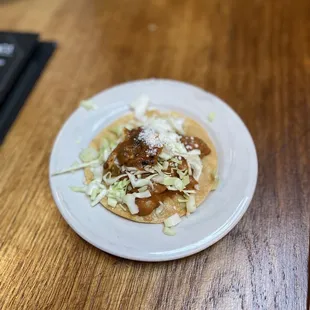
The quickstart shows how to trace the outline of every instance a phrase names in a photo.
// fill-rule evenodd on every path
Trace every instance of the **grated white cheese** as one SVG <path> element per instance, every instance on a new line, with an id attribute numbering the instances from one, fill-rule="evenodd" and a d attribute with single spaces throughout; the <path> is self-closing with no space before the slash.
<path id="1" fill-rule="evenodd" d="M 163 146 L 159 138 L 159 136 L 155 131 L 154 129 L 148 127 L 144 127 L 140 133 L 138 137 L 138 139 L 142 141 L 146 144 L 151 148 L 159 148 Z"/>

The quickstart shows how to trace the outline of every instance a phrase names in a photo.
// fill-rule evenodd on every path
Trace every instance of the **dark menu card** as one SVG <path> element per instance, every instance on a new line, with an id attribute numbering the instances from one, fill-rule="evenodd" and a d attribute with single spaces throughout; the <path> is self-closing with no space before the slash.
<path id="1" fill-rule="evenodd" d="M 35 48 L 38 43 L 38 34 L 22 34 L 14 33 L 0 32 L 0 105 L 4 102 L 4 98 L 6 94 L 11 90 L 12 85 L 19 75 L 30 57 Z"/>
<path id="2" fill-rule="evenodd" d="M 11 125 L 15 119 L 18 113 L 35 84 L 46 64 L 56 47 L 55 42 L 39 42 L 39 34 L 31 33 L 0 32 L 0 143 L 2 142 Z"/>

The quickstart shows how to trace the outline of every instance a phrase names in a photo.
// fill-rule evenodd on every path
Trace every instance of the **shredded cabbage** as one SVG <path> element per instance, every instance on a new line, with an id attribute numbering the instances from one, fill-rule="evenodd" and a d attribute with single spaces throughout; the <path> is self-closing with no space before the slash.
<path id="1" fill-rule="evenodd" d="M 107 200 L 108 205 L 114 208 L 114 206 L 115 208 L 118 202 L 115 198 L 109 197 L 108 198 L 108 202 Z"/>
<path id="2" fill-rule="evenodd" d="M 72 191 L 77 192 L 85 193 L 86 189 L 86 187 L 71 186 L 69 187 Z"/>
<path id="3" fill-rule="evenodd" d="M 97 106 L 92 100 L 88 99 L 89 100 L 83 100 L 80 102 L 80 106 L 86 109 L 87 110 L 96 110 L 98 107 Z"/>
<path id="4" fill-rule="evenodd" d="M 176 177 L 171 177 L 168 176 L 164 177 L 164 179 L 163 184 L 167 186 L 173 186 L 175 185 L 175 181 L 176 183 L 179 179 L 181 181 L 180 179 Z"/>
<path id="5" fill-rule="evenodd" d="M 187 200 L 186 205 L 187 213 L 191 213 L 195 212 L 196 208 L 195 201 L 195 197 L 194 195 L 190 195 L 188 198 L 188 202 Z"/>
<path id="6" fill-rule="evenodd" d="M 162 165 L 159 163 L 158 162 L 156 166 L 154 166 L 154 171 L 158 173 L 158 175 L 164 175 L 163 169 L 164 170 L 165 170 L 163 165 Z M 164 165 L 167 166 L 168 168 L 169 163 L 167 162 L 165 162 L 164 161 Z M 165 164 L 166 163 L 168 164 L 167 165 Z"/>
<path id="7" fill-rule="evenodd" d="M 102 139 L 100 143 L 100 149 L 99 158 L 101 162 L 106 162 L 112 151 L 116 146 L 116 144 L 114 141 L 110 141 L 107 139 Z"/>
<path id="8" fill-rule="evenodd" d="M 89 183 L 89 184 L 83 187 L 81 187 L 71 186 L 70 189 L 75 192 L 80 192 L 84 193 L 90 197 L 91 201 L 94 201 L 98 199 L 96 199 L 100 193 L 101 190 L 102 194 L 104 193 L 102 192 L 106 193 L 106 187 L 97 180 L 93 180 L 93 181 Z"/>
<path id="9" fill-rule="evenodd" d="M 85 193 L 89 196 L 92 196 L 94 191 L 97 191 L 95 190 L 99 189 L 99 184 L 95 181 L 90 182 L 88 185 L 87 185 Z"/>
<path id="10" fill-rule="evenodd" d="M 173 191 L 178 191 L 178 189 L 176 187 L 172 186 L 167 186 L 167 189 Z"/>
<path id="11" fill-rule="evenodd" d="M 99 165 L 99 161 L 97 160 L 95 160 L 90 162 L 84 163 L 77 163 L 73 165 L 69 168 L 64 169 L 56 172 L 52 173 L 52 176 L 63 174 L 68 172 L 72 172 L 73 171 L 82 169 L 86 167 L 95 167 Z"/>
<path id="12" fill-rule="evenodd" d="M 89 147 L 84 149 L 80 152 L 79 157 L 83 163 L 84 161 L 85 163 L 90 162 L 98 158 L 99 156 L 99 152 L 93 148 L 91 147 Z"/>
<path id="13" fill-rule="evenodd" d="M 151 197 L 151 193 L 147 190 L 146 191 L 137 193 L 134 193 L 135 197 L 138 198 L 146 198 Z"/>
<path id="14" fill-rule="evenodd" d="M 182 191 L 189 183 L 189 178 L 188 176 L 183 179 L 177 178 L 178 177 L 173 177 L 165 176 L 163 181 L 161 184 L 165 185 L 170 190 L 178 191 Z"/>
<path id="15" fill-rule="evenodd" d="M 134 194 L 128 194 L 124 196 L 123 201 L 127 206 L 131 214 L 135 214 L 139 213 L 139 209 L 135 202 L 135 198 L 136 198 Z"/>
<path id="16" fill-rule="evenodd" d="M 168 153 L 164 151 L 162 151 L 159 155 L 160 158 L 166 161 L 170 159 L 170 158 L 173 156 Z"/>
<path id="17" fill-rule="evenodd" d="M 147 171 L 144 171 L 138 170 L 134 172 L 134 175 L 137 176 L 144 174 L 145 174 L 148 173 L 146 174 L 150 173 Z"/>
<path id="18" fill-rule="evenodd" d="M 192 169 L 188 162 L 187 161 L 188 169 L 189 176 L 192 176 Z"/>
<path id="19" fill-rule="evenodd" d="M 175 157 L 174 157 L 170 159 L 172 160 L 171 161 L 175 163 L 180 164 L 183 162 L 179 160 Z"/>
<path id="20" fill-rule="evenodd" d="M 137 171 L 138 169 L 134 167 L 128 167 L 122 166 L 126 168 L 123 170 L 132 171 Z"/>
<path id="21" fill-rule="evenodd" d="M 139 192 L 143 192 L 147 190 L 149 188 L 146 186 L 142 186 L 144 187 L 140 187 L 138 190 Z"/>
<path id="22" fill-rule="evenodd" d="M 194 155 L 186 158 L 188 164 L 191 168 L 193 172 L 193 176 L 196 181 L 199 181 L 200 176 L 202 172 L 203 167 L 202 162 L 199 156 L 198 155 Z"/>
<path id="23" fill-rule="evenodd" d="M 100 149 L 104 148 L 105 149 L 110 147 L 110 143 L 108 139 L 104 138 L 100 141 Z"/>
<path id="24" fill-rule="evenodd" d="M 144 169 L 145 171 L 151 173 L 155 173 L 155 170 L 149 166 L 145 166 Z"/>
<path id="25" fill-rule="evenodd" d="M 168 120 L 171 125 L 176 131 L 177 132 L 180 134 L 184 135 L 185 133 L 183 127 L 184 120 L 179 118 L 169 118 Z"/>
<path id="26" fill-rule="evenodd" d="M 202 152 L 198 149 L 193 149 L 195 150 L 188 151 L 187 155 L 191 156 L 192 155 L 200 155 L 201 153 Z"/>
<path id="27" fill-rule="evenodd" d="M 176 169 L 177 173 L 181 179 L 185 178 L 187 174 L 187 170 L 184 171 L 184 172 L 178 169 L 177 170 Z"/>
<path id="28" fill-rule="evenodd" d="M 114 141 L 111 141 L 110 146 L 111 151 L 112 151 L 117 147 L 118 143 Z"/>
<path id="29" fill-rule="evenodd" d="M 190 194 L 194 194 L 197 192 L 194 190 L 183 190 L 184 193 L 188 195 Z"/>
<path id="30" fill-rule="evenodd" d="M 176 134 L 168 133 L 163 133 L 165 134 L 160 134 L 160 139 L 163 143 L 164 147 L 161 154 L 160 153 L 159 157 L 165 159 L 163 160 L 168 160 L 174 156 L 176 155 L 180 155 L 187 154 L 187 151 L 183 143 L 180 142 L 180 138 L 181 137 Z"/>
<path id="31" fill-rule="evenodd" d="M 176 232 L 174 228 L 172 227 L 168 227 L 164 226 L 163 231 L 164 234 L 170 236 L 175 236 L 176 234 Z"/>
<path id="32" fill-rule="evenodd" d="M 168 161 L 164 161 L 162 165 L 162 169 L 165 170 L 167 170 L 169 166 L 169 162 Z"/>
<path id="33" fill-rule="evenodd" d="M 164 220 L 164 225 L 167 227 L 172 227 L 178 225 L 181 221 L 181 220 L 180 216 L 176 213 Z"/>
<path id="34" fill-rule="evenodd" d="M 126 176 L 126 174 L 122 174 L 116 177 L 111 177 L 111 172 L 107 172 L 109 173 L 106 173 L 103 177 L 104 182 L 109 185 L 110 185 L 116 182 L 120 179 Z"/>
<path id="35" fill-rule="evenodd" d="M 149 117 L 145 123 L 146 127 L 150 127 L 160 134 L 168 134 L 172 133 L 175 136 L 177 136 L 174 132 L 173 128 L 167 119 L 165 119 L 157 117 Z"/>
<path id="36" fill-rule="evenodd" d="M 111 127 L 111 131 L 118 137 L 121 137 L 123 133 L 124 127 L 122 126 L 116 126 L 112 128 Z"/>
<path id="37" fill-rule="evenodd" d="M 161 212 L 162 214 L 162 212 L 164 209 L 164 208 L 163 204 L 159 204 L 161 205 L 155 209 L 155 212 L 158 216 Z"/>
<path id="38" fill-rule="evenodd" d="M 219 184 L 219 179 L 218 175 L 214 175 L 214 182 L 212 186 L 211 190 L 216 190 Z"/>
<path id="39" fill-rule="evenodd" d="M 110 155 L 111 154 L 111 150 L 109 149 L 104 149 L 102 153 L 102 161 L 105 162 L 106 162 Z"/>
<path id="40" fill-rule="evenodd" d="M 184 187 L 184 185 L 182 181 L 183 180 L 181 180 L 177 178 L 175 181 L 174 186 L 177 190 L 181 191 Z"/>
<path id="41" fill-rule="evenodd" d="M 126 173 L 130 180 L 131 184 L 134 188 L 138 187 L 142 187 L 150 184 L 151 182 L 150 180 L 156 175 L 152 175 L 146 178 L 142 179 L 136 179 L 135 176 L 127 172 Z"/>
<path id="42" fill-rule="evenodd" d="M 127 179 L 124 179 L 124 180 L 116 182 L 111 186 L 109 187 L 108 196 L 108 197 L 113 198 L 114 198 L 120 202 L 121 202 L 126 193 L 126 192 L 128 185 L 131 182 Z"/>
<path id="43" fill-rule="evenodd" d="M 145 121 L 146 119 L 146 118 L 145 114 L 150 103 L 150 101 L 149 97 L 145 95 L 141 95 L 141 96 L 131 103 L 130 106 L 134 111 L 136 119 L 140 120 L 141 121 Z"/>
<path id="44" fill-rule="evenodd" d="M 215 112 L 210 112 L 208 116 L 208 118 L 209 122 L 213 122 L 215 118 L 216 114 L 215 116 Z"/>
<path id="45" fill-rule="evenodd" d="M 101 191 L 97 188 L 98 189 L 93 190 L 90 197 L 91 201 L 93 201 L 97 196 L 100 192 Z"/>
<path id="46" fill-rule="evenodd" d="M 93 174 L 93 178 L 96 180 L 101 181 L 103 176 L 103 167 L 104 166 L 100 165 L 96 167 L 91 167 L 90 169 Z"/>
<path id="47" fill-rule="evenodd" d="M 152 180 L 153 182 L 161 184 L 164 182 L 164 175 L 158 175 L 152 178 Z"/>
<path id="48" fill-rule="evenodd" d="M 127 130 L 131 130 L 135 127 L 133 125 L 128 124 L 123 128 L 129 129 Z"/>
<path id="49" fill-rule="evenodd" d="M 123 202 L 127 205 L 129 210 L 131 214 L 135 214 L 139 213 L 139 210 L 135 202 L 135 199 L 138 198 L 146 198 L 151 197 L 151 194 L 148 190 L 144 192 L 130 194 L 126 194 L 123 198 Z"/>
<path id="50" fill-rule="evenodd" d="M 107 189 L 106 188 L 102 190 L 92 202 L 91 200 L 91 206 L 95 206 L 96 205 L 105 197 L 107 193 Z"/>
<path id="51" fill-rule="evenodd" d="M 111 152 L 115 149 L 118 144 L 119 140 L 112 140 L 105 138 L 101 140 L 100 145 L 100 149 L 102 153 L 105 150 L 109 150 L 109 152 Z"/>
<path id="52" fill-rule="evenodd" d="M 186 175 L 182 177 L 182 181 L 185 188 L 190 182 L 190 179 L 188 175 Z"/>
<path id="53" fill-rule="evenodd" d="M 202 152 L 198 149 L 193 149 L 195 150 L 187 151 L 187 150 L 184 152 L 176 152 L 175 155 L 180 156 L 185 158 L 185 159 L 192 156 L 200 155 L 201 153 Z"/>

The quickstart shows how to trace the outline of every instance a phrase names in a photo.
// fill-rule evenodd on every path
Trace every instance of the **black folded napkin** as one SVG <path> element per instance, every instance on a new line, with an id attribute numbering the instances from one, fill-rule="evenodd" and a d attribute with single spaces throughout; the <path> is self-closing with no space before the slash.
<path id="1" fill-rule="evenodd" d="M 39 34 L 31 33 L 0 32 L 0 143 L 2 143 L 5 136 L 35 84 L 46 64 L 56 48 L 56 42 L 39 42 Z"/>

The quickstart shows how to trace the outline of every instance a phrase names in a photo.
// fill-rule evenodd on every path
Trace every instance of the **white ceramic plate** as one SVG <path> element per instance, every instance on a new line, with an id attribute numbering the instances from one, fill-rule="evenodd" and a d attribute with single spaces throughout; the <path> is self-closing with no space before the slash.
<path id="1" fill-rule="evenodd" d="M 257 157 L 253 141 L 245 125 L 234 111 L 217 97 L 198 88 L 185 83 L 167 80 L 152 79 L 126 83 L 104 91 L 93 97 L 93 101 L 99 106 L 97 110 L 87 111 L 80 107 L 70 116 L 60 131 L 54 145 L 50 160 L 50 184 L 53 196 L 59 210 L 66 221 L 82 238 L 103 251 L 125 258 L 143 261 L 163 261 L 181 258 L 198 252 L 212 245 L 228 233 L 237 223 L 245 212 L 252 198 L 255 189 L 257 178 Z M 172 237 L 162 233 L 163 225 L 155 224 L 143 224 L 130 221 L 117 216 L 99 205 L 92 208 L 87 197 L 79 193 L 72 192 L 68 187 L 74 185 L 81 186 L 83 179 L 83 171 L 51 177 L 51 173 L 70 166 L 76 160 L 81 149 L 87 147 L 90 141 L 105 127 L 119 117 L 128 112 L 128 104 L 142 94 L 146 94 L 150 97 L 156 108 L 180 111 L 196 120 L 205 127 L 214 143 L 218 153 L 218 159 L 220 183 L 218 189 L 210 194 L 202 205 L 189 218 L 183 217 L 183 221 L 176 227 L 177 235 Z M 214 112 L 216 116 L 212 123 L 208 121 L 209 112 Z"/>

